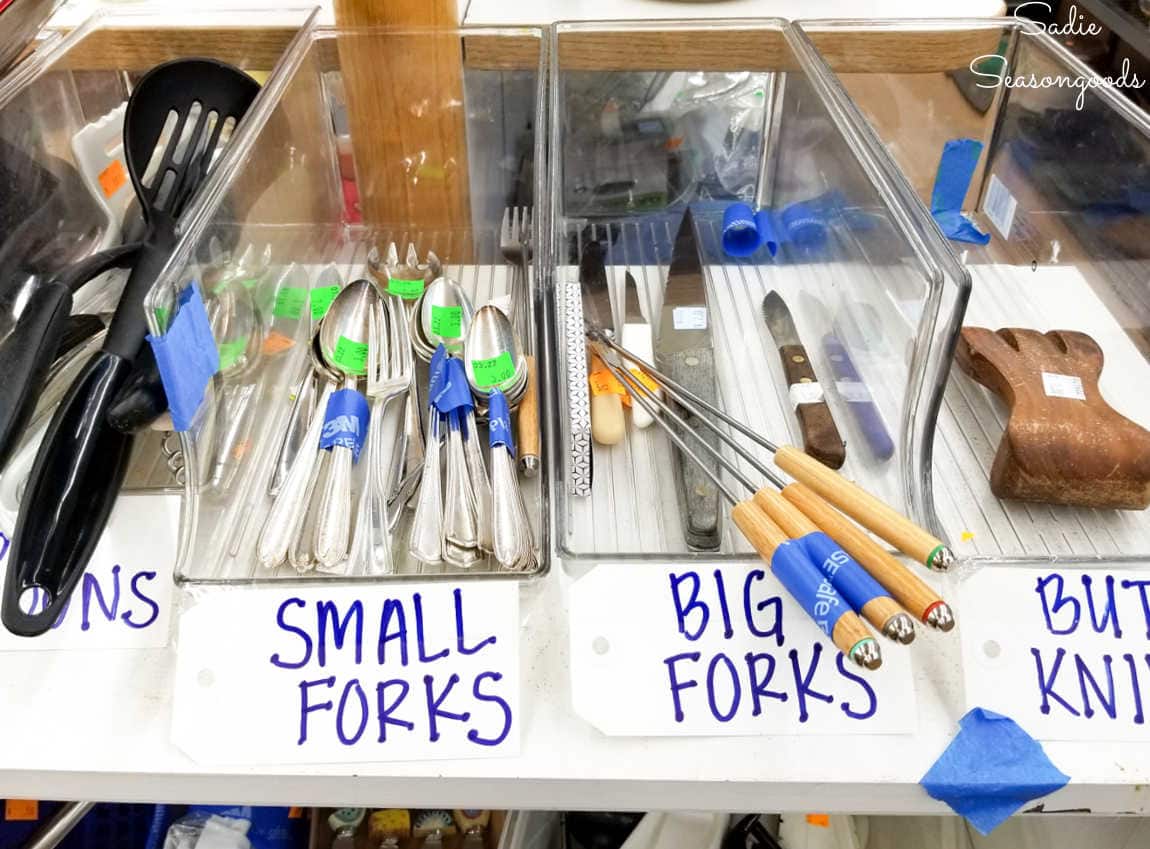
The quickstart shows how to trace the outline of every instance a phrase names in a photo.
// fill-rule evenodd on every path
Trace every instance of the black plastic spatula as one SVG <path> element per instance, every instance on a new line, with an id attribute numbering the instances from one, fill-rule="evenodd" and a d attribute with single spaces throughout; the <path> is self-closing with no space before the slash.
<path id="1" fill-rule="evenodd" d="M 11 633 L 34 637 L 50 629 L 83 573 L 110 516 L 126 470 L 133 438 L 113 429 L 107 421 L 108 410 L 132 368 L 147 331 L 143 301 L 177 244 L 175 225 L 212 166 L 218 151 L 257 95 L 259 87 L 249 76 L 226 64 L 206 59 L 182 59 L 155 67 L 141 79 L 127 104 L 124 133 L 126 162 L 147 226 L 147 236 L 109 327 L 102 349 L 89 360 L 58 406 L 43 439 L 25 490 L 12 542 L 0 618 Z M 21 596 L 37 587 L 48 601 L 41 611 L 25 612 L 20 605 Z"/>

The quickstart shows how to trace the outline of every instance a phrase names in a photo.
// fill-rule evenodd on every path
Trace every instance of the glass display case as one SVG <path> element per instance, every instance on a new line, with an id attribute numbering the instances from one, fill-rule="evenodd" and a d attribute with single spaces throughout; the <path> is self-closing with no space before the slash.
<path id="1" fill-rule="evenodd" d="M 982 145 L 961 209 L 988 239 L 985 244 L 951 241 L 950 249 L 965 265 L 973 281 L 972 293 L 937 428 L 932 492 L 942 530 L 961 555 L 982 561 L 1136 561 L 1150 555 L 1150 408 L 1143 388 L 1150 373 L 1150 304 L 1146 190 L 1150 166 L 1150 126 L 1144 114 L 1037 26 L 1014 19 L 934 21 L 813 21 L 796 25 L 836 73 L 838 100 L 857 115 L 907 176 L 924 205 L 930 205 L 943 147 L 952 140 L 970 139 Z M 907 67 L 905 44 L 916 43 L 914 67 Z"/>

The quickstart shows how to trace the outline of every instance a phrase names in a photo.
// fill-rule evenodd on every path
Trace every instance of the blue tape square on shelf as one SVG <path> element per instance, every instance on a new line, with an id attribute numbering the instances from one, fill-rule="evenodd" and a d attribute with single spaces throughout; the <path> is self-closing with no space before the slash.
<path id="1" fill-rule="evenodd" d="M 953 139 L 945 143 L 932 191 L 931 204 L 931 213 L 944 235 L 951 240 L 983 245 L 989 243 L 990 235 L 980 231 L 961 211 L 972 178 L 977 167 L 983 146 L 981 142 L 973 139 Z"/>
<path id="2" fill-rule="evenodd" d="M 931 797 L 944 802 L 966 819 L 982 834 L 986 835 L 1029 802 L 1054 792 L 1069 782 L 1070 778 L 1055 767 L 1039 743 L 1011 718 L 976 706 L 961 719 L 959 732 L 920 782 Z"/>
<path id="3" fill-rule="evenodd" d="M 219 355 L 198 283 L 193 281 L 178 295 L 176 312 L 166 332 L 159 337 L 148 335 L 147 340 L 152 347 L 167 398 L 174 429 L 178 431 L 187 431 L 192 427 L 209 382 L 219 367 Z"/>

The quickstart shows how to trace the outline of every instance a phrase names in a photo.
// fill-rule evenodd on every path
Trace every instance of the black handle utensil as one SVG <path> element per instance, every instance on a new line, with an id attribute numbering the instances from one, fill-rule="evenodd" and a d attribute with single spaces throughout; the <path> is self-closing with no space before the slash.
<path id="1" fill-rule="evenodd" d="M 176 223 L 198 190 L 214 162 L 223 133 L 227 139 L 257 95 L 260 86 L 238 69 L 210 59 L 182 59 L 155 67 L 140 80 L 127 105 L 124 129 L 125 161 L 147 225 L 147 235 L 109 327 L 102 349 L 88 361 L 56 410 L 42 441 L 23 497 L 11 549 L 0 618 L 11 633 L 32 637 L 49 630 L 83 573 L 110 516 L 126 471 L 133 437 L 115 430 L 108 422 L 108 411 L 131 371 L 148 331 L 143 301 L 177 244 Z M 43 609 L 33 614 L 20 609 L 20 597 L 32 588 L 39 588 L 48 601 Z"/>

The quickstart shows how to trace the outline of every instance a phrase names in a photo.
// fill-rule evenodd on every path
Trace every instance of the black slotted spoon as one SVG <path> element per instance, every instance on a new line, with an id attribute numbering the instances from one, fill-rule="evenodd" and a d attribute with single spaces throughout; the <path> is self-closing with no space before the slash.
<path id="1" fill-rule="evenodd" d="M 127 167 L 148 228 L 143 244 L 107 332 L 102 349 L 89 360 L 58 406 L 42 441 L 23 496 L 11 548 L 0 618 L 7 629 L 20 636 L 36 636 L 50 629 L 82 575 L 108 521 L 126 472 L 133 436 L 116 431 L 107 421 L 108 409 L 130 373 L 148 330 L 143 301 L 177 244 L 176 224 L 212 168 L 223 136 L 224 144 L 255 98 L 260 86 L 239 69 L 211 59 L 181 59 L 154 67 L 139 82 L 129 100 L 125 115 L 124 144 Z M 29 613 L 21 608 L 21 597 L 37 587 L 48 599 L 42 610 Z"/>

